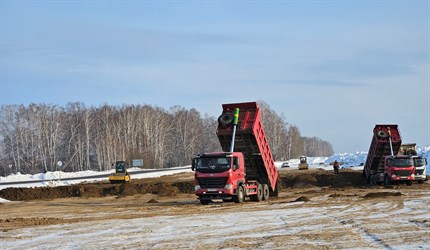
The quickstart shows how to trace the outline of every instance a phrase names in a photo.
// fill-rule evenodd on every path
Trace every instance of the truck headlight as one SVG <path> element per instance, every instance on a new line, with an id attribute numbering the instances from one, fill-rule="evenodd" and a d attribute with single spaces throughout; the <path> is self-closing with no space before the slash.
<path id="1" fill-rule="evenodd" d="M 233 187 L 233 185 L 231 184 L 226 184 L 224 188 L 227 189 L 231 190 Z"/>
<path id="2" fill-rule="evenodd" d="M 198 185 L 195 185 L 195 191 L 200 190 L 202 188 Z"/>
<path id="3" fill-rule="evenodd" d="M 414 178 L 415 176 L 415 174 L 412 174 L 411 177 Z"/>

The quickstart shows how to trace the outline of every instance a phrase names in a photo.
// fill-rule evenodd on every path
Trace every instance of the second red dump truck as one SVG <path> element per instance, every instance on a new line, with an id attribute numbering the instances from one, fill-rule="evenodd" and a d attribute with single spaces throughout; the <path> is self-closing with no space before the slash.
<path id="1" fill-rule="evenodd" d="M 378 184 L 383 183 L 387 186 L 394 182 L 405 181 L 409 186 L 414 179 L 414 163 L 411 155 L 397 155 L 401 146 L 402 142 L 400 133 L 398 129 L 398 125 L 390 125 L 384 124 L 382 125 L 375 125 L 371 143 L 365 165 L 363 171 L 363 176 L 366 177 L 368 183 L 373 184 Z"/>
<path id="2" fill-rule="evenodd" d="M 256 102 L 249 102 L 245 103 L 222 104 L 223 111 L 218 120 L 217 136 L 224 152 L 216 152 L 199 154 L 192 161 L 192 168 L 195 172 L 195 193 L 202 204 L 208 204 L 214 199 L 221 199 L 224 201 L 233 201 L 240 204 L 247 197 L 254 201 L 268 200 L 270 196 L 278 196 L 278 171 L 275 166 L 270 148 L 260 119 L 261 115 L 260 110 Z"/>

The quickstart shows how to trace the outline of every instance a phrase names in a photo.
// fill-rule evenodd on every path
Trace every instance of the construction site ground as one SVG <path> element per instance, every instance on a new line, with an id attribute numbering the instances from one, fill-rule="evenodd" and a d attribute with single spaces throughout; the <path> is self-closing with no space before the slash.
<path id="1" fill-rule="evenodd" d="M 271 197 L 268 202 L 253 202 L 248 200 L 241 204 L 217 201 L 209 205 L 200 205 L 194 194 L 193 172 L 146 179 L 132 179 L 132 183 L 120 184 L 111 184 L 107 182 L 87 183 L 69 186 L 34 188 L 7 188 L 0 191 L 0 197 L 12 201 L 0 203 L 0 249 L 27 249 L 31 248 L 54 249 L 123 249 L 127 248 L 148 249 L 344 249 L 430 249 L 430 182 L 409 186 L 401 184 L 389 187 L 377 186 L 370 187 L 363 181 L 360 171 L 342 169 L 338 176 L 329 171 L 315 169 L 307 170 L 281 169 L 279 197 Z"/>

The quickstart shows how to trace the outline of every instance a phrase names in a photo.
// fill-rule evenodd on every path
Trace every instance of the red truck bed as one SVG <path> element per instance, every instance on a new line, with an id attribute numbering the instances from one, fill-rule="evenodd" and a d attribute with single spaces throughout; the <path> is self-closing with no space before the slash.
<path id="1" fill-rule="evenodd" d="M 278 176 L 278 171 L 274 163 L 272 155 L 260 118 L 260 110 L 256 102 L 249 102 L 245 103 L 223 104 L 223 114 L 227 112 L 233 112 L 236 107 L 240 109 L 237 128 L 235 137 L 234 152 L 243 152 L 245 163 L 246 178 L 249 180 L 256 180 L 262 183 L 270 183 L 272 190 L 275 190 Z M 224 152 L 229 152 L 232 139 L 232 126 L 224 127 L 219 124 L 217 131 L 217 135 Z"/>
<path id="2" fill-rule="evenodd" d="M 379 125 L 375 125 L 373 130 L 373 134 L 371 143 L 365 165 L 363 170 L 366 177 L 370 176 L 371 171 L 376 174 L 384 172 L 384 157 L 391 154 L 388 132 L 388 127 L 390 130 L 394 156 L 395 154 L 396 156 L 400 148 L 402 142 L 400 133 L 398 129 L 398 125 L 390 124 L 383 124 Z"/>

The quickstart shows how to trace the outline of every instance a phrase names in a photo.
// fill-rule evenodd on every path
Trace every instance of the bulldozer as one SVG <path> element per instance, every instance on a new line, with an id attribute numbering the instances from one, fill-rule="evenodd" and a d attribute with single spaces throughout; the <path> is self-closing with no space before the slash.
<path id="1" fill-rule="evenodd" d="M 127 163 L 124 161 L 116 161 L 115 164 L 115 173 L 112 173 L 109 177 L 110 184 L 111 183 L 123 183 L 130 182 L 130 175 L 127 170 Z"/>
<path id="2" fill-rule="evenodd" d="M 298 166 L 298 169 L 301 170 L 308 170 L 309 166 L 307 162 L 307 157 L 305 156 L 301 156 L 300 158 L 300 162 Z"/>

